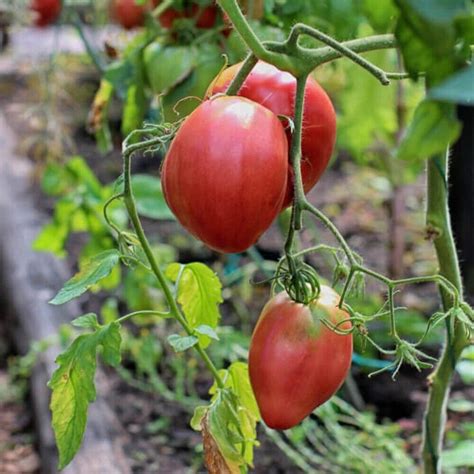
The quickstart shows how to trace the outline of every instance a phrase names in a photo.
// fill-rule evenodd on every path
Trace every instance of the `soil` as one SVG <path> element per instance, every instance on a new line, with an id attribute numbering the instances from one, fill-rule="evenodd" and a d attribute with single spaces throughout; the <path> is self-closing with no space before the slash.
<path id="1" fill-rule="evenodd" d="M 40 470 L 40 458 L 35 446 L 35 431 L 32 421 L 32 416 L 28 400 L 29 394 L 25 384 L 12 381 L 9 376 L 7 363 L 14 355 L 14 349 L 7 344 L 9 340 L 4 322 L 0 313 L 0 474 L 38 474 Z"/>
<path id="2" fill-rule="evenodd" d="M 93 139 L 85 129 L 88 107 L 98 81 L 94 71 L 82 65 L 70 74 L 68 83 L 74 83 L 75 92 L 64 90 L 66 98 L 55 104 L 45 103 L 45 91 L 35 75 L 29 71 L 0 76 L 0 107 L 19 136 L 19 151 L 37 162 L 39 171 L 44 164 L 46 154 L 34 144 L 33 138 L 45 132 L 44 120 L 54 120 L 54 137 L 61 136 L 50 156 L 61 159 L 73 153 L 82 155 L 103 183 L 111 182 L 121 173 L 119 146 L 107 156 L 99 156 Z M 189 428 L 189 411 L 155 393 L 147 393 L 126 383 L 117 373 L 107 370 L 110 386 L 107 397 L 129 435 L 126 449 L 134 473 L 171 473 L 204 472 L 201 462 L 201 436 Z M 349 160 L 340 157 L 309 196 L 311 201 L 333 219 L 352 247 L 363 256 L 367 265 L 380 272 L 385 272 L 387 267 L 386 247 L 388 183 L 374 171 L 356 168 Z M 388 419 L 399 421 L 413 456 L 418 454 L 420 422 L 427 392 L 426 375 L 408 367 L 403 368 L 395 384 L 387 373 L 369 380 L 365 372 L 355 366 L 353 373 L 359 391 L 367 407 L 373 408 L 379 420 Z M 28 404 L 24 400 L 0 406 L 0 472 L 37 472 L 39 460 L 35 451 Z M 427 274 L 434 265 L 433 251 L 430 244 L 424 240 L 422 223 L 423 180 L 407 186 L 407 210 L 404 223 L 406 231 L 405 275 Z M 264 434 L 261 447 L 256 451 L 255 473 L 302 473 Z M 410 300 L 410 304 L 427 313 L 432 310 L 437 300 L 435 288 L 430 285 L 421 285 L 415 289 L 409 288 L 400 301 Z M 152 222 L 146 220 L 146 231 L 164 242 L 171 242 L 180 233 L 193 242 L 175 222 Z M 259 242 L 258 249 L 265 258 L 277 259 L 284 240 L 275 224 Z M 223 262 L 223 257 L 193 243 L 180 252 L 180 261 L 189 261 L 198 258 L 207 262 Z M 303 232 L 302 240 L 305 247 L 320 241 L 333 242 L 330 234 L 319 225 Z M 134 160 L 134 171 L 158 174 L 160 157 L 140 157 Z M 69 241 L 71 273 L 84 237 L 80 235 Z M 55 202 L 41 193 L 38 185 L 38 206 L 50 215 Z M 266 293 L 260 292 L 256 303 L 250 307 L 251 320 L 249 326 L 253 326 Z M 224 304 L 223 319 L 225 324 L 231 324 L 234 317 L 232 308 Z M 469 395 L 465 387 L 457 380 L 453 392 L 465 397 Z M 329 278 L 323 259 L 314 258 L 312 262 Z M 84 311 L 97 309 L 100 297 L 92 297 Z M 39 102 L 46 111 L 41 115 L 27 114 Z M 199 395 L 206 397 L 208 381 L 204 378 Z M 369 281 L 370 291 L 381 292 L 381 288 Z M 119 120 L 112 107 L 112 121 L 116 126 Z M 0 382 L 5 376 L 5 367 L 0 365 Z M 115 140 L 118 146 L 121 138 L 116 133 Z M 9 448 L 2 452 L 4 444 Z"/>

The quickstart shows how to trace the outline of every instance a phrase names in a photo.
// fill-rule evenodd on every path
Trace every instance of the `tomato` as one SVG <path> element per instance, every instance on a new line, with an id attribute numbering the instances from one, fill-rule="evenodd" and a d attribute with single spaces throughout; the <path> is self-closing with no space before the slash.
<path id="1" fill-rule="evenodd" d="M 280 121 L 271 111 L 245 98 L 222 96 L 204 102 L 187 117 L 176 135 L 164 160 L 161 177 L 164 195 L 169 206 L 183 226 L 196 237 L 215 250 L 230 253 L 240 252 L 250 247 L 270 225 L 280 210 L 285 191 L 288 171 L 286 135 Z"/>
<path id="2" fill-rule="evenodd" d="M 349 371 L 352 355 L 352 334 L 340 335 L 328 328 L 319 320 L 322 316 L 336 324 L 349 317 L 347 313 L 337 307 L 340 299 L 337 293 L 329 287 L 322 285 L 320 296 L 308 306 L 291 301 L 286 292 L 279 293 L 265 305 L 255 328 L 251 341 L 249 355 L 249 367 L 250 379 L 263 420 L 271 428 L 284 430 L 292 427 L 299 423 L 317 407 L 325 402 L 339 389 Z M 351 329 L 351 323 L 347 321 L 341 324 L 340 329 Z"/>
<path id="3" fill-rule="evenodd" d="M 61 0 L 32 0 L 30 8 L 38 14 L 35 20 L 35 24 L 41 27 L 46 26 L 54 22 L 58 17 L 61 11 Z"/>
<path id="4" fill-rule="evenodd" d="M 304 189 L 306 193 L 316 184 L 327 166 L 334 147 L 336 134 L 336 118 L 334 109 L 330 99 L 325 92 L 314 79 L 309 78 L 305 90 L 305 98 L 302 141 L 302 156 L 301 165 Z M 290 73 L 281 71 L 272 65 L 259 61 L 245 81 L 238 94 L 263 105 L 278 115 L 294 116 L 294 105 L 296 90 L 296 80 Z M 210 93 L 224 92 L 238 71 L 242 62 L 225 69 L 217 78 Z M 288 188 L 282 207 L 290 205 L 293 197 L 292 170 L 290 165 L 289 172 Z M 291 138 L 289 127 L 287 131 L 289 143 Z"/>
<path id="5" fill-rule="evenodd" d="M 216 6 L 210 5 L 206 7 L 202 7 L 196 4 L 192 4 L 185 7 L 183 11 L 172 8 L 168 9 L 160 15 L 159 20 L 163 28 L 172 28 L 175 20 L 185 18 L 195 18 L 197 28 L 207 29 L 212 28 L 215 24 L 218 14 L 218 10 Z M 157 6 L 161 1 L 154 0 L 154 5 Z"/>
<path id="6" fill-rule="evenodd" d="M 121 26 L 126 29 L 131 29 L 142 26 L 144 23 L 146 7 L 145 6 L 136 4 L 135 0 L 113 0 L 112 7 L 112 15 Z"/>

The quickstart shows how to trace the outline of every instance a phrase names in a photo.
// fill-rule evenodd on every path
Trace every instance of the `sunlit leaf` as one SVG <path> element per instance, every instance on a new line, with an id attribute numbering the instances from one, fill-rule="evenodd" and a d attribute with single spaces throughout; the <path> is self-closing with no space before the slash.
<path id="1" fill-rule="evenodd" d="M 81 271 L 68 281 L 58 293 L 50 302 L 51 304 L 58 305 L 65 303 L 70 300 L 79 296 L 85 292 L 93 285 L 102 279 L 108 276 L 114 267 L 119 261 L 120 253 L 116 250 L 108 250 L 90 259 L 88 263 L 83 267 Z"/>
<path id="2" fill-rule="evenodd" d="M 218 321 L 220 318 L 218 307 L 222 301 L 221 288 L 221 284 L 216 274 L 208 267 L 200 262 L 194 262 L 183 266 L 175 263 L 168 266 L 165 274 L 173 281 L 177 281 L 179 276 L 178 289 L 178 301 L 182 308 L 188 322 L 193 329 L 200 325 L 206 325 L 213 329 L 217 327 Z M 210 342 L 210 338 L 206 335 L 200 334 L 198 339 L 205 348 Z"/>
<path id="3" fill-rule="evenodd" d="M 56 361 L 59 366 L 53 374 L 49 383 L 52 393 L 50 408 L 52 412 L 52 423 L 59 452 L 59 468 L 61 469 L 71 461 L 79 448 L 82 441 L 86 425 L 88 405 L 96 398 L 94 379 L 96 368 L 96 355 L 98 347 L 102 345 L 102 356 L 105 362 L 111 365 L 117 365 L 120 360 L 120 346 L 121 340 L 119 327 L 115 322 L 110 325 L 105 326 L 93 333 L 79 336 L 64 353 L 58 356 Z"/>
<path id="4" fill-rule="evenodd" d="M 171 334 L 173 335 L 168 336 L 168 341 L 173 348 L 177 352 L 181 352 L 186 350 L 192 347 L 198 343 L 198 338 L 195 336 L 182 336 L 175 334 Z"/>

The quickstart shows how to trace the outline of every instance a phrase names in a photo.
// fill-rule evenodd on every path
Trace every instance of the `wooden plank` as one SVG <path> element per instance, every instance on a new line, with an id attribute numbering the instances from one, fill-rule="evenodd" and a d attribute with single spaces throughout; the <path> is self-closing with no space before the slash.
<path id="1" fill-rule="evenodd" d="M 20 351 L 25 352 L 32 341 L 40 340 L 56 333 L 60 325 L 69 322 L 81 313 L 77 301 L 56 308 L 47 303 L 70 276 L 66 264 L 50 255 L 34 252 L 30 246 L 46 218 L 37 208 L 32 187 L 32 165 L 28 160 L 15 155 L 15 136 L 8 126 L 6 119 L 0 112 L 0 298 L 9 316 L 11 331 Z M 113 411 L 109 408 L 101 395 L 104 391 L 105 384 L 99 370 L 97 401 L 90 406 L 87 430 L 81 449 L 70 465 L 61 472 L 65 474 L 125 474 L 131 471 L 123 450 L 125 434 Z M 52 347 L 42 356 L 31 377 L 31 393 L 43 472 L 50 474 L 57 472 L 57 454 L 50 422 L 49 400 L 51 396 L 46 384 L 56 366 L 54 360 L 59 351 L 58 347 Z"/>

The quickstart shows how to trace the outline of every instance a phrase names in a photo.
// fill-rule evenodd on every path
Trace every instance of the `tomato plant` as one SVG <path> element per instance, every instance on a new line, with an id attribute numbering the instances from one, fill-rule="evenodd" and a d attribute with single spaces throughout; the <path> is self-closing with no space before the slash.
<path id="1" fill-rule="evenodd" d="M 306 85 L 305 94 L 302 143 L 302 156 L 301 167 L 304 189 L 306 193 L 315 185 L 328 165 L 334 146 L 336 134 L 336 118 L 333 106 L 327 94 L 314 79 L 309 78 Z M 294 114 L 296 87 L 296 78 L 289 73 L 279 70 L 275 66 L 259 61 L 247 78 L 240 89 L 239 94 L 263 105 L 273 111 L 275 114 L 292 118 Z M 242 64 L 240 63 L 225 69 L 217 78 L 211 89 L 211 93 L 223 92 L 239 70 Z M 282 207 L 290 206 L 293 194 L 292 183 L 292 169 L 290 165 L 288 187 Z M 287 127 L 287 134 L 290 145 L 291 143 L 291 127 Z"/>
<path id="2" fill-rule="evenodd" d="M 219 97 L 203 103 L 183 122 L 165 158 L 162 170 L 163 191 L 168 204 L 183 226 L 210 247 L 221 252 L 233 253 L 245 250 L 257 241 L 279 212 L 286 188 L 287 172 L 287 142 L 283 127 L 276 116 L 269 110 L 247 99 L 235 97 Z"/>
<path id="3" fill-rule="evenodd" d="M 159 306 L 138 297 L 132 306 L 136 311 L 101 322 L 90 312 L 73 323 L 85 330 L 58 359 L 58 367 L 51 379 L 53 423 L 63 468 L 81 445 L 88 405 L 93 401 L 96 356 L 113 366 L 120 364 L 123 324 L 142 318 L 174 319 L 180 329 L 166 340 L 177 353 L 192 349 L 214 377 L 209 404 L 197 406 L 190 426 L 203 432 L 204 458 L 211 472 L 245 472 L 252 463 L 259 416 L 257 402 L 267 425 L 281 429 L 294 426 L 338 389 L 350 366 L 353 331 L 385 357 L 377 372 L 390 370 L 393 379 L 404 363 L 419 371 L 433 367 L 434 358 L 420 347 L 431 327 L 446 321 L 446 341 L 437 370 L 433 373 L 423 431 L 423 460 L 427 474 L 440 472 L 448 393 L 455 365 L 474 330 L 474 311 L 465 300 L 447 204 L 448 147 L 459 135 L 460 126 L 455 117 L 455 102 L 472 101 L 468 85 L 471 69 L 462 70 L 470 58 L 472 14 L 455 0 L 452 6 L 430 8 L 427 2 L 398 1 L 376 21 L 390 25 L 397 16 L 396 34 L 370 36 L 341 43 L 323 32 L 289 18 L 294 5 L 313 2 L 280 2 L 263 10 L 263 2 L 247 2 L 248 8 L 280 26 L 279 18 L 270 19 L 273 7 L 287 11 L 289 36 L 264 39 L 240 11 L 236 0 L 218 0 L 234 30 L 226 41 L 218 28 L 200 32 L 183 15 L 182 25 L 165 32 L 152 20 L 116 60 L 105 68 L 91 119 L 105 138 L 107 107 L 114 93 L 125 103 L 121 130 L 128 135 L 123 144 L 123 172 L 99 214 L 116 240 L 115 250 L 107 232 L 104 250 L 88 259 L 50 302 L 61 305 L 106 282 L 124 263 L 132 272 L 137 268 L 151 279 L 154 290 L 162 289 Z M 427 95 L 417 108 L 405 133 L 397 138 L 396 156 L 403 161 L 427 161 L 426 220 L 440 268 L 440 272 L 392 279 L 367 266 L 331 220 L 304 196 L 326 168 L 335 139 L 335 112 L 327 95 L 309 76 L 318 66 L 345 56 L 386 86 L 391 81 L 426 75 Z M 253 245 L 283 207 L 294 200 L 286 229 L 287 237 L 271 281 L 286 290 L 266 304 L 250 346 L 250 375 L 246 363 L 234 360 L 226 369 L 219 369 L 232 358 L 216 358 L 207 348 L 220 338 L 218 305 L 223 301 L 222 287 L 213 270 L 198 262 L 164 264 L 157 257 L 146 236 L 138 214 L 150 216 L 157 207 L 149 196 L 139 205 L 144 190 L 131 178 L 131 160 L 138 153 L 166 152 L 162 173 L 163 195 L 183 226 L 213 249 L 237 253 Z M 243 39 L 245 62 L 218 77 L 211 93 L 240 89 L 240 95 L 215 96 L 204 102 L 186 119 L 170 125 L 166 108 L 175 108 L 201 81 L 201 54 L 209 37 L 213 39 L 208 58 L 214 57 L 224 42 L 228 47 L 236 36 Z M 420 340 L 406 340 L 401 327 L 397 293 L 403 286 L 428 283 L 439 286 L 441 310 L 431 315 Z M 351 297 L 367 278 L 374 280 L 386 291 L 383 305 L 364 314 Z M 43 237 L 70 229 L 83 230 L 84 220 L 71 220 L 71 206 L 77 207 L 77 201 L 65 200 L 53 223 L 37 240 L 37 247 L 45 248 Z M 398 47 L 407 71 L 386 71 L 358 53 Z M 330 255 L 335 285 L 342 285 L 341 296 L 321 285 L 311 255 L 320 251 Z M 306 234 L 300 233 L 310 218 L 322 223 L 334 237 L 334 246 L 318 241 L 304 248 Z M 390 347 L 383 347 L 370 337 L 368 326 L 380 318 L 389 326 Z M 358 113 L 371 113 L 364 95 L 357 88 Z M 151 14 L 156 17 L 167 8 L 182 8 L 183 2 L 169 0 Z M 310 460 L 306 453 L 303 468 L 307 473 L 315 463 L 324 470 L 324 459 Z M 112 213 L 121 204 L 128 211 L 125 223 Z M 79 217 L 97 214 L 84 195 L 87 208 Z M 342 23 L 353 29 L 353 19 L 338 13 Z M 148 280 L 136 275 L 130 291 Z M 355 135 L 368 131 L 358 125 Z M 307 432 L 307 419 L 298 432 Z M 338 447 L 349 444 L 337 437 Z M 400 87 L 397 106 L 402 106 Z M 371 0 L 364 7 L 371 11 Z"/>
<path id="4" fill-rule="evenodd" d="M 38 14 L 35 20 L 35 25 L 42 27 L 46 26 L 54 22 L 58 17 L 61 11 L 61 0 L 33 0 L 31 4 L 31 9 Z"/>
<path id="5" fill-rule="evenodd" d="M 276 429 L 287 429 L 296 425 L 316 408 L 332 397 L 342 384 L 351 365 L 352 349 L 352 334 L 339 334 L 322 323 L 324 319 L 341 330 L 351 330 L 348 313 L 339 308 L 339 295 L 329 287 L 322 285 L 320 294 L 315 301 L 307 305 L 293 302 L 285 292 L 278 293 L 264 307 L 253 333 L 249 354 L 249 365 L 250 379 L 263 420 L 270 427 Z"/>
<path id="6" fill-rule="evenodd" d="M 146 6 L 137 4 L 135 0 L 113 0 L 111 7 L 112 9 L 112 16 L 124 29 L 131 29 L 144 25 Z"/>

